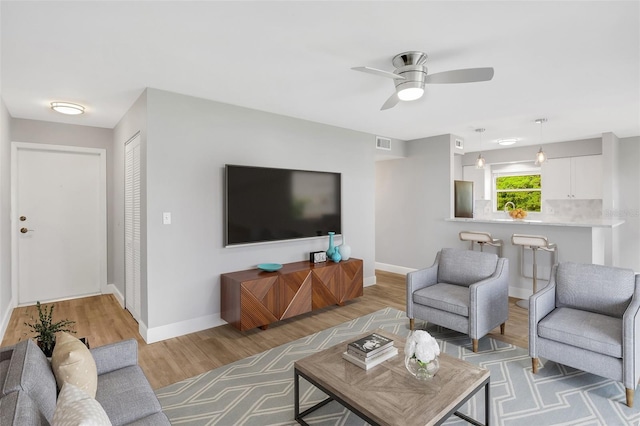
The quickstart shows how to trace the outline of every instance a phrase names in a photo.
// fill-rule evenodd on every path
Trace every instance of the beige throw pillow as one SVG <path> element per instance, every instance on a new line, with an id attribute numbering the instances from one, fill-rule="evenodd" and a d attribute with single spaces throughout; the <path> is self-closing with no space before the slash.
<path id="1" fill-rule="evenodd" d="M 56 342 L 52 356 L 51 362 L 53 371 L 59 388 L 61 389 L 64 383 L 70 383 L 76 386 L 88 394 L 91 398 L 95 398 L 97 386 L 97 370 L 95 362 L 88 348 L 78 339 L 68 333 L 62 332 L 57 335 Z"/>
<path id="2" fill-rule="evenodd" d="M 65 383 L 63 386 L 58 398 L 52 424 L 55 426 L 110 426 L 111 423 L 105 411 L 98 401 L 92 398 L 79 388 L 69 383 Z"/>

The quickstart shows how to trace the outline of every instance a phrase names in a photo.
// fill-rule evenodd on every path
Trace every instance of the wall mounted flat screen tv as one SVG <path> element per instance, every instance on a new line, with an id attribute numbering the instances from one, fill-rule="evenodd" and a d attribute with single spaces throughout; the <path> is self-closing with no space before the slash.
<path id="1" fill-rule="evenodd" d="M 330 231 L 341 234 L 341 174 L 339 173 L 230 165 L 225 165 L 226 209 L 225 246 L 233 245 L 306 238 L 326 235 Z"/>

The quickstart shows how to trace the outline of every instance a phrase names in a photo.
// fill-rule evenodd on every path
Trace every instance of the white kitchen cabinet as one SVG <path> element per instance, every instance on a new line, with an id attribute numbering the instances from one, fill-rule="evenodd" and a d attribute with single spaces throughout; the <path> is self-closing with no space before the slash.
<path id="1" fill-rule="evenodd" d="M 577 157 L 551 159 L 547 160 L 542 166 L 542 200 L 557 199 L 602 199 L 602 155 L 591 155 Z"/>

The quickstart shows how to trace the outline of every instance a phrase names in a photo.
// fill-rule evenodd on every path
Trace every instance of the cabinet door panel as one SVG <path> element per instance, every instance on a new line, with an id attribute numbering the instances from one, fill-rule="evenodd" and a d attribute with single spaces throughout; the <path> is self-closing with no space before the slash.
<path id="1" fill-rule="evenodd" d="M 559 158 L 557 159 L 550 159 L 543 163 L 541 170 L 542 170 L 542 200 L 566 199 L 570 199 L 571 191 L 571 158 Z"/>
<path id="2" fill-rule="evenodd" d="M 577 157 L 573 158 L 572 169 L 573 178 L 572 182 L 573 194 L 572 198 L 579 199 L 601 199 L 603 194 L 602 175 L 602 159 L 600 155 L 592 155 L 588 156 Z"/>
<path id="3" fill-rule="evenodd" d="M 341 294 L 342 295 L 341 302 L 344 302 L 359 297 L 363 295 L 363 268 L 361 260 L 355 261 L 343 264 L 341 270 L 342 271 L 341 282 L 342 287 Z"/>
<path id="4" fill-rule="evenodd" d="M 280 319 L 288 318 L 311 311 L 312 307 L 312 275 L 310 271 L 301 271 L 294 273 L 286 274 L 281 277 L 279 286 L 280 296 L 280 300 L 278 313 Z"/>
<path id="5" fill-rule="evenodd" d="M 269 324 L 278 320 L 277 313 L 278 301 L 277 276 L 268 278 L 241 283 L 241 330 L 245 330 Z"/>
<path id="6" fill-rule="evenodd" d="M 322 268 L 314 269 L 312 272 L 312 309 L 317 309 L 334 304 L 341 304 L 340 271 L 337 264 L 335 265 L 328 265 Z"/>

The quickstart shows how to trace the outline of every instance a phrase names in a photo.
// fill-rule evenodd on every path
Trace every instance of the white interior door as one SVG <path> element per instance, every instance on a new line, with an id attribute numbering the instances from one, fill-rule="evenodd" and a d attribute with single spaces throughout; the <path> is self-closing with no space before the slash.
<path id="1" fill-rule="evenodd" d="M 125 306 L 136 320 L 140 323 L 141 301 L 141 286 L 140 271 L 141 253 L 140 249 L 141 233 L 140 217 L 141 219 L 140 205 L 141 189 L 140 136 L 137 135 L 125 145 Z"/>
<path id="2" fill-rule="evenodd" d="M 106 150 L 38 144 L 19 143 L 13 142 L 12 147 L 12 181 L 13 201 L 12 218 L 14 249 L 14 286 L 17 290 L 19 305 L 99 293 L 106 284 Z"/>

